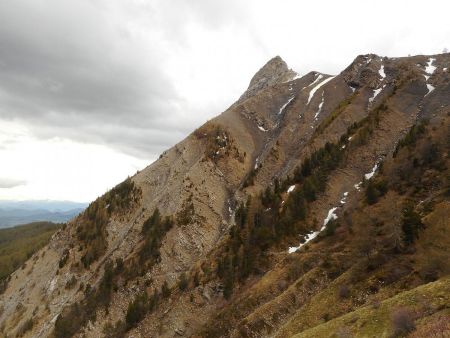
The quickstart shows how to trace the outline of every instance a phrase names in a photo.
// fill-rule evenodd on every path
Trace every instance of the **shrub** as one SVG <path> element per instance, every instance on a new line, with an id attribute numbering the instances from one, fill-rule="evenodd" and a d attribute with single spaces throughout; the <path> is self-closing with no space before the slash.
<path id="1" fill-rule="evenodd" d="M 411 244 L 417 239 L 419 234 L 419 230 L 423 228 L 424 224 L 422 223 L 420 215 L 414 211 L 413 205 L 407 204 L 403 211 L 402 228 L 404 236 L 404 240 L 405 244 Z"/>
<path id="2" fill-rule="evenodd" d="M 366 190 L 366 199 L 368 204 L 371 205 L 377 203 L 379 198 L 386 194 L 388 190 L 388 186 L 386 181 L 382 180 L 381 180 L 371 179 L 373 180 L 369 180 Z"/>
<path id="3" fill-rule="evenodd" d="M 148 310 L 148 297 L 146 292 L 141 292 L 143 293 L 138 294 L 133 301 L 131 301 L 128 307 L 126 315 L 126 325 L 127 329 L 129 329 L 136 325 L 140 321 L 141 321 L 146 314 Z"/>
<path id="4" fill-rule="evenodd" d="M 171 218 L 167 217 L 166 216 L 163 220 L 160 214 L 158 209 L 156 208 L 153 213 L 144 223 L 142 230 L 144 237 L 144 243 L 141 248 L 139 252 L 139 258 L 141 263 L 149 262 L 149 265 L 151 265 L 158 261 L 160 257 L 160 248 L 162 240 L 165 235 L 173 226 L 173 222 Z"/>
<path id="5" fill-rule="evenodd" d="M 336 229 L 338 226 L 338 222 L 335 220 L 330 220 L 326 226 L 325 231 L 325 235 L 327 236 L 331 236 L 335 234 Z"/>
<path id="6" fill-rule="evenodd" d="M 348 286 L 349 285 L 344 284 L 339 287 L 339 293 L 338 293 L 340 298 L 345 299 L 349 298 L 350 296 L 350 290 Z"/>
<path id="7" fill-rule="evenodd" d="M 106 235 L 107 237 L 106 227 L 111 215 L 133 208 L 141 197 L 142 193 L 141 189 L 135 185 L 131 178 L 127 179 L 90 204 L 83 214 L 77 218 L 78 222 L 77 235 L 78 239 L 84 243 L 85 252 L 81 259 L 82 262 L 86 268 L 104 254 L 107 244 Z"/>
<path id="8" fill-rule="evenodd" d="M 66 282 L 65 289 L 69 289 L 73 288 L 76 284 L 77 283 L 77 279 L 76 279 L 75 275 L 71 275 L 73 276 Z"/>
<path id="9" fill-rule="evenodd" d="M 394 336 L 400 336 L 405 335 L 415 330 L 414 315 L 412 311 L 406 308 L 400 308 L 393 312 L 391 316 L 391 320 L 393 331 Z"/>
<path id="10" fill-rule="evenodd" d="M 194 274 L 193 279 L 193 283 L 194 287 L 196 287 L 200 285 L 200 279 L 198 271 L 197 270 Z"/>
<path id="11" fill-rule="evenodd" d="M 114 325 L 109 322 L 106 323 L 104 327 L 103 332 L 105 335 L 105 337 L 112 338 L 121 338 L 125 336 L 126 328 L 126 326 L 124 322 L 120 320 L 118 320 Z"/>
<path id="12" fill-rule="evenodd" d="M 19 328 L 17 332 L 17 337 L 21 337 L 21 336 L 25 335 L 26 332 L 30 331 L 33 327 L 34 323 L 32 318 L 30 318 L 24 322 Z"/>
<path id="13" fill-rule="evenodd" d="M 168 285 L 167 281 L 164 281 L 164 282 L 161 288 L 161 293 L 164 298 L 166 298 L 170 296 L 171 292 L 171 291 Z"/>
<path id="14" fill-rule="evenodd" d="M 188 284 L 188 280 L 186 274 L 183 272 L 180 276 L 178 284 L 179 289 L 181 290 L 185 290 L 187 288 Z"/>

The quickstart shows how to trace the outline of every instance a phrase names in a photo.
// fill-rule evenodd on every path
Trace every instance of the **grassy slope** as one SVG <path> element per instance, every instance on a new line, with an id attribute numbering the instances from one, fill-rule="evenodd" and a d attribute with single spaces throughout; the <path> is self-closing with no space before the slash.
<path id="1" fill-rule="evenodd" d="M 6 229 L 0 229 L 0 280 L 6 277 L 20 266 L 38 250 L 46 244 L 52 235 L 61 225 L 48 222 L 37 222 Z"/>
<path id="2" fill-rule="evenodd" d="M 352 285 L 349 281 L 350 270 L 349 270 L 315 296 L 300 309 L 290 322 L 284 327 L 279 336 L 288 336 L 298 333 L 295 337 L 338 337 L 339 333 L 348 332 L 357 337 L 388 337 L 392 334 L 391 329 L 390 316 L 396 308 L 404 306 L 411 307 L 419 313 L 424 312 L 428 308 L 435 308 L 444 307 L 444 313 L 450 323 L 450 277 L 444 277 L 436 282 L 420 286 L 411 290 L 402 292 L 392 297 L 398 291 L 395 283 L 380 290 L 378 294 L 368 297 L 365 304 L 370 304 L 370 299 L 383 299 L 378 308 L 371 305 L 355 308 L 350 299 L 341 299 L 337 297 L 339 285 L 345 284 L 351 285 L 352 295 L 364 293 L 364 285 Z M 434 257 L 447 257 L 447 249 L 450 245 L 450 211 L 447 200 L 435 206 L 435 210 L 423 219 L 426 227 L 416 245 L 416 254 L 410 257 L 414 262 L 414 271 L 420 271 L 423 265 L 427 265 L 427 260 Z M 417 332 L 423 326 L 432 324 L 434 319 L 430 317 L 433 312 L 426 316 L 420 316 L 416 323 L 418 327 Z M 333 320 L 324 323 L 323 314 L 328 313 Z M 368 277 L 366 284 L 370 281 Z M 448 334 L 450 337 L 450 326 Z"/>
<path id="3" fill-rule="evenodd" d="M 389 337 L 392 333 L 390 318 L 392 311 L 397 308 L 406 307 L 416 312 L 419 317 L 416 321 L 417 330 L 420 331 L 422 326 L 430 325 L 430 322 L 438 318 L 437 314 L 442 315 L 446 317 L 450 315 L 449 307 L 450 301 L 450 277 L 445 277 L 435 282 L 429 283 L 408 291 L 403 292 L 383 301 L 377 306 L 370 305 L 363 307 L 298 334 L 293 336 L 295 338 L 318 337 L 337 337 L 345 332 L 352 334 L 356 337 Z M 450 327 L 447 333 L 450 334 Z"/>

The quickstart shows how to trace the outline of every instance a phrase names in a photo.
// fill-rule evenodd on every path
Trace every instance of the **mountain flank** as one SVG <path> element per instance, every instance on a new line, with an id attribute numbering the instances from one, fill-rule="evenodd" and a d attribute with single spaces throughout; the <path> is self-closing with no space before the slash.
<path id="1" fill-rule="evenodd" d="M 398 336 L 423 337 L 431 331 L 444 336 L 450 334 L 450 306 L 448 296 L 450 263 L 450 107 L 450 54 L 389 58 L 368 54 L 359 56 L 339 74 L 331 75 L 313 71 L 301 76 L 291 70 L 280 57 L 273 58 L 254 75 L 246 91 L 231 107 L 161 155 L 160 159 L 91 203 L 87 209 L 54 234 L 49 243 L 30 258 L 24 268 L 13 272 L 0 299 L 0 331 L 4 336 L 47 337 L 389 337 Z"/>

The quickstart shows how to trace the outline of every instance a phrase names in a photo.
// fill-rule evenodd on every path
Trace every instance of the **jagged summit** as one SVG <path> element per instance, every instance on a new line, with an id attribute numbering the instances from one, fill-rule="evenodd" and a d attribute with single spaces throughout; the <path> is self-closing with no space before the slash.
<path id="1" fill-rule="evenodd" d="M 271 86 L 277 83 L 287 81 L 295 77 L 297 73 L 290 69 L 284 60 L 279 56 L 275 56 L 266 63 L 262 68 L 258 70 L 252 78 L 246 91 L 239 99 L 240 102 L 247 98 L 252 96 L 261 90 L 269 86 Z"/>
<path id="2" fill-rule="evenodd" d="M 287 75 L 292 75 L 293 71 L 289 69 L 285 61 L 279 56 L 275 56 L 275 57 L 268 61 L 253 77 L 250 82 L 248 89 L 257 86 L 266 85 L 270 85 L 270 83 L 276 82 L 281 78 L 285 77 Z"/>

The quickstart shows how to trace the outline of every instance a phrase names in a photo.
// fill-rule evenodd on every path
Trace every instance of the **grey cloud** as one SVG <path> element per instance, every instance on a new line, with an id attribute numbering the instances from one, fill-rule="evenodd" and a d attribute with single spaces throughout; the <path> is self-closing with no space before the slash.
<path id="1" fill-rule="evenodd" d="M 0 2 L 0 92 L 0 118 L 18 120 L 28 125 L 38 137 L 68 137 L 80 141 L 104 143 L 142 157 L 152 157 L 188 133 L 193 125 L 174 122 L 184 113 L 180 111 L 180 100 L 165 73 L 158 67 L 161 56 L 156 48 L 150 52 L 142 50 L 140 45 L 121 31 L 122 27 L 109 19 L 105 19 L 108 6 L 107 2 L 94 5 L 89 1 L 46 1 L 47 7 L 24 0 L 6 1 Z"/>
<path id="2" fill-rule="evenodd" d="M 0 177 L 0 189 L 8 189 L 23 185 L 25 185 L 27 182 L 23 180 L 19 180 L 10 178 L 6 178 Z"/>

